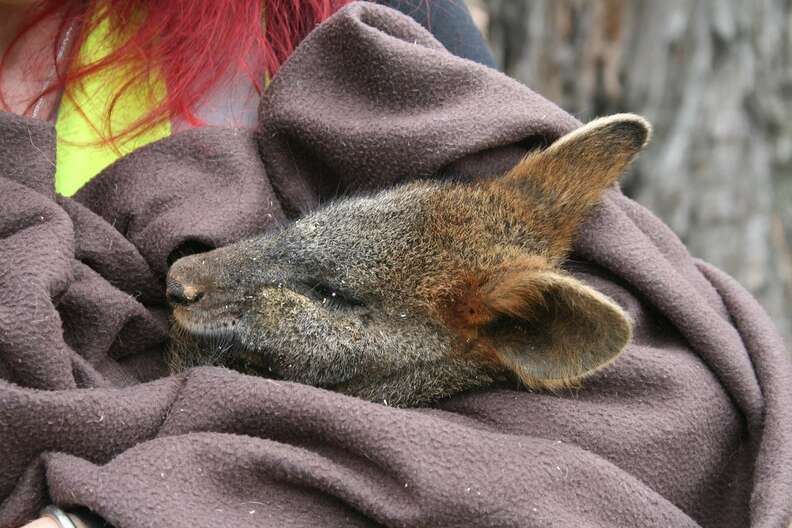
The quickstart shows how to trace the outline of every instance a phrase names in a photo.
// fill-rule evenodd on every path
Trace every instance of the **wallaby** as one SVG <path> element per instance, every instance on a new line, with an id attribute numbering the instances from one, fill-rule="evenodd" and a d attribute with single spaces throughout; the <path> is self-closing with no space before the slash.
<path id="1" fill-rule="evenodd" d="M 243 366 L 246 371 L 322 387 L 390 405 L 414 406 L 514 377 L 530 388 L 556 389 L 571 386 L 584 376 L 616 359 L 631 338 L 631 324 L 619 305 L 560 269 L 579 225 L 650 138 L 650 126 L 643 118 L 628 113 L 595 120 L 561 138 L 544 150 L 531 153 L 504 176 L 475 183 L 417 181 L 369 196 L 340 200 L 280 230 L 176 261 L 168 273 L 167 295 L 173 307 L 174 333 L 173 369 L 210 364 Z"/>

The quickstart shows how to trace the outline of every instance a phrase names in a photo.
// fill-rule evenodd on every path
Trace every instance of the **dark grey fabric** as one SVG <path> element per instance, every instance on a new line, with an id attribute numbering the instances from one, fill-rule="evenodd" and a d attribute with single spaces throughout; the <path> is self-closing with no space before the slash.
<path id="1" fill-rule="evenodd" d="M 162 281 L 170 259 L 193 248 L 217 246 L 275 226 L 337 194 L 377 188 L 439 173 L 486 174 L 515 162 L 529 144 L 548 143 L 579 125 L 573 118 L 523 86 L 486 67 L 454 57 L 413 21 L 384 7 L 354 3 L 314 31 L 282 69 L 262 103 L 257 133 L 212 129 L 187 131 L 143 148 L 110 167 L 72 199 L 54 198 L 52 191 L 53 132 L 48 125 L 0 113 L 0 347 L 0 528 L 19 526 L 48 502 L 89 507 L 118 528 L 240 526 L 423 526 L 782 527 L 792 511 L 792 378 L 780 339 L 761 308 L 732 279 L 693 258 L 662 222 L 614 189 L 581 232 L 569 270 L 619 302 L 635 321 L 635 341 L 617 361 L 585 382 L 580 390 L 555 394 L 499 389 L 461 395 L 430 409 L 400 410 L 301 385 L 246 376 L 219 368 L 202 368 L 163 378 L 161 355 L 167 341 Z"/>

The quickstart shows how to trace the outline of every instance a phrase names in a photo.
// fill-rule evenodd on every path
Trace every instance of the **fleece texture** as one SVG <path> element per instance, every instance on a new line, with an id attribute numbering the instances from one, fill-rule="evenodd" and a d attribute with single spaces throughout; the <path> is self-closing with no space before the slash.
<path id="1" fill-rule="evenodd" d="M 257 132 L 210 129 L 185 131 L 147 146 L 114 163 L 72 198 L 54 197 L 54 137 L 50 125 L 7 114 L 0 116 L 0 528 L 20 526 L 47 503 L 88 506 L 118 528 L 179 527 L 473 526 L 480 527 L 784 527 L 792 514 L 792 378 L 781 340 L 762 309 L 734 280 L 690 255 L 672 232 L 650 213 L 613 188 L 581 231 L 568 270 L 617 301 L 634 321 L 635 338 L 623 356 L 575 390 L 555 394 L 503 388 L 459 395 L 428 409 L 395 409 L 303 385 L 246 376 L 220 368 L 202 368 L 167 377 L 161 360 L 168 333 L 163 281 L 170 261 L 182 254 L 218 246 L 279 226 L 337 196 L 380 189 L 413 178 L 486 177 L 505 170 L 529 149 L 550 143 L 580 123 L 532 91 L 487 67 L 452 56 L 414 21 L 385 7 L 361 3 L 346 7 L 311 34 L 282 69 L 262 101 Z"/>

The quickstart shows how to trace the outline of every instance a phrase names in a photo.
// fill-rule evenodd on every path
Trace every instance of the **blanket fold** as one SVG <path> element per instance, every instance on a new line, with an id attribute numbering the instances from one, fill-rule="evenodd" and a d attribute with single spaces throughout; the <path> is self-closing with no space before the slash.
<path id="1" fill-rule="evenodd" d="M 386 7 L 358 2 L 343 9 L 311 33 L 281 70 L 263 99 L 257 131 L 194 129 L 149 145 L 110 166 L 72 198 L 55 197 L 53 190 L 54 131 L 48 125 L 0 112 L 0 428 L 0 528 L 19 527 L 48 503 L 88 506 L 118 528 L 240 526 L 421 526 L 784 527 L 792 517 L 792 373 L 781 341 L 761 308 L 733 279 L 689 255 L 680 241 L 654 216 L 613 188 L 581 232 L 567 269 L 620 304 L 634 321 L 635 339 L 618 361 L 586 380 L 581 389 L 554 394 L 502 388 L 460 395 L 429 409 L 395 409 L 311 387 L 253 377 L 218 368 L 201 368 L 167 377 L 162 360 L 168 336 L 163 278 L 173 258 L 273 229 L 333 198 L 357 192 L 370 192 L 416 178 L 485 177 L 502 172 L 532 148 L 547 145 L 580 123 L 524 86 L 492 70 L 450 55 L 418 24 Z"/>

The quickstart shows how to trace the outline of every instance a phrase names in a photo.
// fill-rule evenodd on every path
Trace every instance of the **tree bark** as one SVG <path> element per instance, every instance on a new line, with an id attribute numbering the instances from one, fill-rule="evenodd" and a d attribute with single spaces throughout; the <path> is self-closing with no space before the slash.
<path id="1" fill-rule="evenodd" d="M 653 142 L 624 181 L 625 192 L 660 216 L 681 237 L 693 254 L 711 262 L 733 275 L 759 299 L 783 333 L 789 350 L 792 339 L 792 95 L 792 0 L 703 0 L 694 2 L 683 0 L 479 0 L 488 14 L 488 32 L 493 51 L 505 71 L 585 121 L 598 115 L 627 111 L 644 114 L 656 127 Z"/>

